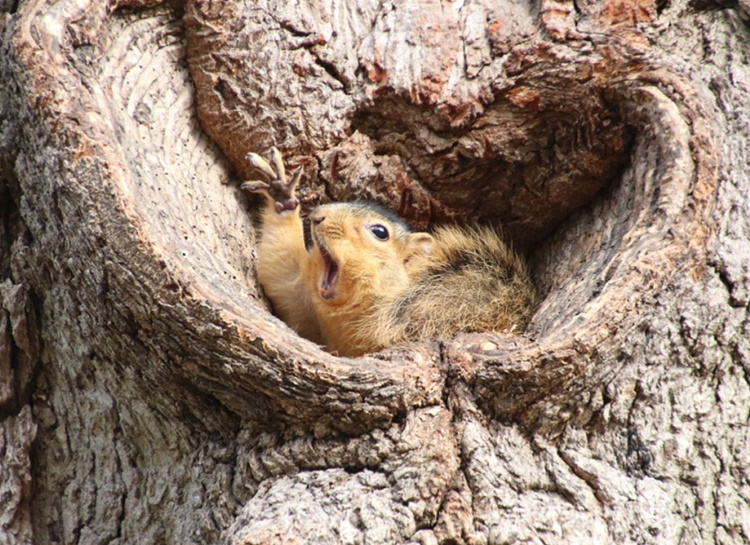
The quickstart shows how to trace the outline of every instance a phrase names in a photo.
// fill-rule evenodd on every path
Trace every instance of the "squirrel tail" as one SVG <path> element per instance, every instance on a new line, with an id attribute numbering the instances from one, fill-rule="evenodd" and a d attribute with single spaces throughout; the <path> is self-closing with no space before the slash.
<path id="1" fill-rule="evenodd" d="M 518 332 L 523 330 L 529 322 L 535 304 L 536 296 L 527 266 L 520 256 L 505 244 L 494 229 L 483 227 L 465 229 L 442 227 L 434 233 L 436 242 L 430 264 L 416 275 L 414 283 L 403 293 L 392 299 L 385 299 L 377 304 L 374 315 L 370 317 L 368 326 L 370 339 L 384 347 L 400 342 L 452 336 L 459 332 L 495 331 L 500 332 Z"/>

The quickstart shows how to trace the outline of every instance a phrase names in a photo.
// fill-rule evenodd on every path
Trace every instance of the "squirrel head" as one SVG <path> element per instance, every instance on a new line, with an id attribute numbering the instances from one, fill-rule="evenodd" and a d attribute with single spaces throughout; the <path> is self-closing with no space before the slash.
<path id="1" fill-rule="evenodd" d="M 434 240 L 428 233 L 413 233 L 403 221 L 390 212 L 372 203 L 359 202 L 329 204 L 317 207 L 310 215 L 310 228 L 313 245 L 309 262 L 313 270 L 306 275 L 309 281 L 317 283 L 310 289 L 319 296 L 314 298 L 318 304 L 330 307 L 348 307 L 366 312 L 368 305 L 378 297 L 396 296 L 408 286 L 411 273 L 422 267 L 429 258 Z"/>

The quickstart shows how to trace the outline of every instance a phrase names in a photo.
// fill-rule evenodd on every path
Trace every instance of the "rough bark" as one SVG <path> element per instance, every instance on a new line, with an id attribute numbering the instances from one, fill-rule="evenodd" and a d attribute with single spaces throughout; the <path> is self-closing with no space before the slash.
<path id="1" fill-rule="evenodd" d="M 0 4 L 0 215 L 0 543 L 680 543 L 744 543 L 750 540 L 750 194 L 747 170 L 750 129 L 750 9 L 747 2 L 656 2 L 645 0 L 506 2 L 203 2 L 177 3 L 26 0 Z M 270 314 L 253 276 L 255 203 L 239 193 L 237 182 L 250 173 L 243 154 L 273 145 L 307 170 L 303 204 L 360 197 L 384 202 L 420 227 L 445 221 L 496 223 L 531 262 L 542 301 L 527 332 L 517 336 L 486 333 L 397 348 L 355 360 L 339 358 L 300 338 Z"/>

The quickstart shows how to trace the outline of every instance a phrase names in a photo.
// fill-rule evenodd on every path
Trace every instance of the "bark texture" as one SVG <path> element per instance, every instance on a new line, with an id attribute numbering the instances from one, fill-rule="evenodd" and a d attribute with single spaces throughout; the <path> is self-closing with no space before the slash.
<path id="1" fill-rule="evenodd" d="M 274 2 L 25 0 L 0 3 L 0 534 L 0 543 L 463 544 L 540 543 L 736 544 L 750 542 L 750 181 L 750 35 L 748 2 L 570 1 Z M 486 333 L 397 348 L 355 360 L 335 357 L 297 336 L 269 313 L 254 277 L 254 202 L 239 193 L 236 182 L 252 174 L 243 154 L 273 146 L 306 169 L 303 204 L 367 197 L 398 211 L 418 227 L 444 222 L 496 224 L 529 257 L 542 300 L 526 333 L 516 336 Z"/>

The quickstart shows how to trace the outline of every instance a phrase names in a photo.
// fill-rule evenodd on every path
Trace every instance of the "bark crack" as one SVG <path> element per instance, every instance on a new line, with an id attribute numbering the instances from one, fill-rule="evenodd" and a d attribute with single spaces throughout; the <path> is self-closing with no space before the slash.
<path id="1" fill-rule="evenodd" d="M 725 266 L 717 260 L 709 260 L 708 264 L 712 269 L 723 286 L 726 289 L 730 305 L 735 308 L 744 308 L 747 306 L 748 302 L 747 298 L 738 297 L 739 283 L 734 281 L 731 277 L 731 274 L 726 266 Z"/>

